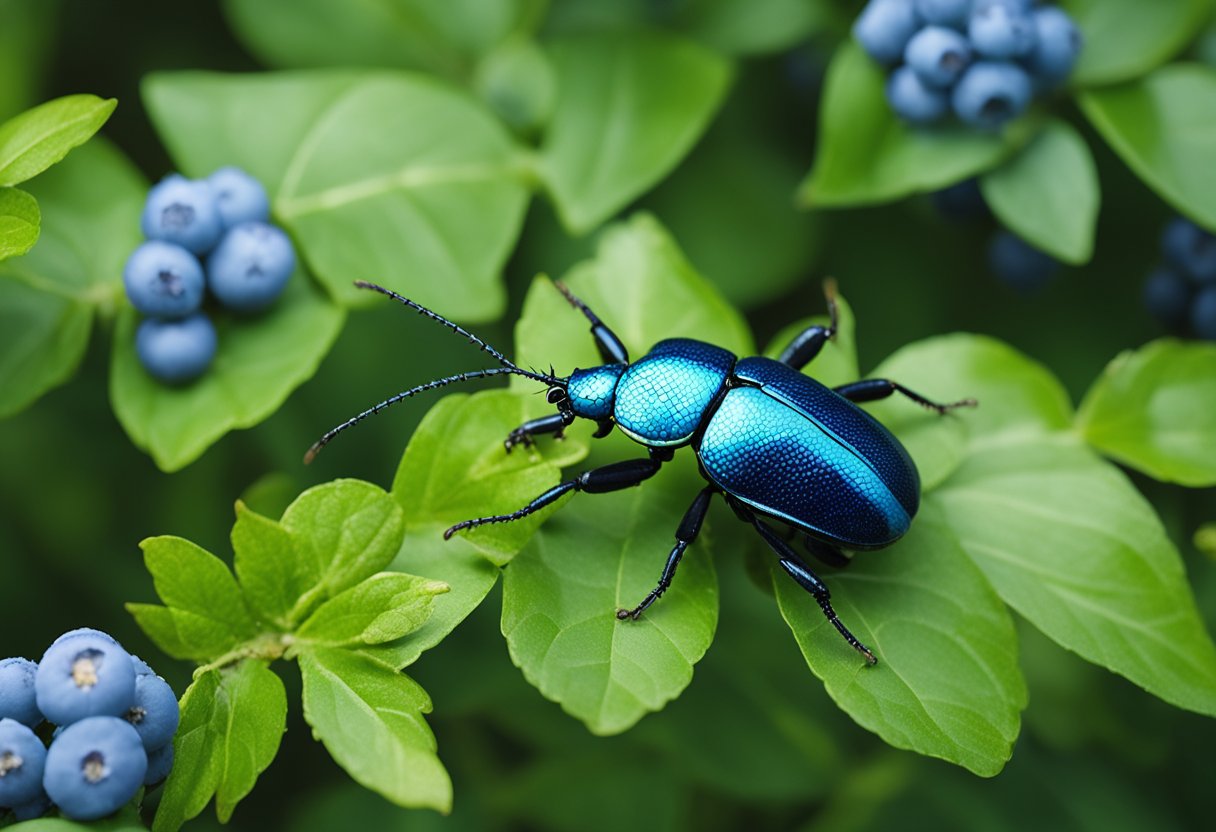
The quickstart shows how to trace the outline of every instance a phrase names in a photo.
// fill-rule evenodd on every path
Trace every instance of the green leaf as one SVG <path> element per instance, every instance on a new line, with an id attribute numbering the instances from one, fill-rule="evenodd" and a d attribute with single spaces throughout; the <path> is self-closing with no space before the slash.
<path id="1" fill-rule="evenodd" d="M 1171 704 L 1216 716 L 1216 649 L 1201 622 L 1178 555 L 1153 509 L 1117 469 L 1100 459 L 1070 435 L 1038 436 L 1029 433 L 1008 435 L 1001 441 L 973 447 L 970 457 L 933 496 L 962 545 L 1008 604 L 1062 646 L 1127 678 Z"/>
<path id="2" fill-rule="evenodd" d="M 255 633 L 256 629 L 234 577 L 223 561 L 189 541 L 178 537 L 162 536 L 145 539 L 141 543 L 146 567 L 152 575 L 157 593 L 166 606 L 172 610 L 174 623 L 182 643 L 209 658 L 214 658 Z"/>
<path id="3" fill-rule="evenodd" d="M 1148 4 L 1137 0 L 1061 0 L 1061 5 L 1075 20 L 1082 33 L 1083 45 L 1078 64 L 1069 80 L 1071 85 L 1084 87 L 1118 82 L 1138 78 L 1171 58 L 1199 34 L 1212 12 L 1212 0 L 1156 0 Z"/>
<path id="4" fill-rule="evenodd" d="M 449 310 L 462 320 L 486 320 L 500 315 L 506 298 L 498 276 L 518 236 L 529 194 L 519 152 L 504 128 L 483 107 L 463 94 L 427 78 L 400 73 L 343 71 L 236 76 L 193 73 L 152 76 L 143 89 L 148 110 L 181 169 L 191 175 L 206 175 L 222 164 L 238 164 L 260 177 L 272 194 L 274 216 L 292 231 L 309 266 L 332 295 L 343 303 L 373 303 L 376 296 L 353 288 L 353 279 L 374 280 L 431 307 Z"/>
<path id="5" fill-rule="evenodd" d="M 1211 137 L 1216 128 L 1216 69 L 1192 64 L 1175 64 L 1162 68 L 1139 80 L 1115 87 L 1087 91 L 1079 94 L 1078 103 L 1091 123 L 1138 177 L 1175 208 L 1210 230 L 1216 230 L 1216 168 Z"/>
<path id="6" fill-rule="evenodd" d="M 63 159 L 71 150 L 87 141 L 107 121 L 117 104 L 115 99 L 104 100 L 88 93 L 61 97 L 32 108 L 0 125 L 0 186 L 11 186 L 32 178 Z"/>
<path id="7" fill-rule="evenodd" d="M 805 0 L 754 0 L 748 3 L 740 3 L 735 0 L 693 0 L 682 4 L 680 21 L 688 33 L 718 50 L 737 55 L 757 55 L 788 50 L 802 42 L 829 23 L 833 13 L 825 5 Z"/>
<path id="8" fill-rule="evenodd" d="M 1076 130 L 1063 121 L 1051 118 L 1037 137 L 1009 161 L 985 174 L 980 181 L 984 198 L 1001 223 L 1037 248 L 1063 261 L 1078 265 L 1087 262 L 1092 255 L 1100 197 L 1097 169 L 1088 147 Z"/>
<path id="9" fill-rule="evenodd" d="M 1200 551 L 1210 558 L 1216 561 L 1216 523 L 1207 523 L 1197 529 L 1193 537 L 1193 545 Z"/>
<path id="10" fill-rule="evenodd" d="M 1159 340 L 1134 351 L 1124 352 L 1110 363 L 1084 399 L 1077 415 L 1077 426 L 1086 441 L 1101 452 L 1161 480 L 1197 487 L 1216 486 L 1216 353 L 1216 344 Z"/>
<path id="11" fill-rule="evenodd" d="M 87 824 L 74 822 L 64 818 L 52 817 L 45 817 L 22 822 L 20 826 L 21 832 L 145 832 L 146 828 L 137 818 L 124 817 L 120 816 L 92 822 Z"/>
<path id="12" fill-rule="evenodd" d="M 824 346 L 822 352 L 802 371 L 825 385 L 832 387 L 858 380 L 859 374 L 856 347 L 856 321 L 851 307 L 842 296 L 836 295 L 838 310 L 838 330 L 836 336 Z M 826 326 L 830 320 L 826 313 L 792 323 L 783 328 L 774 336 L 763 354 L 774 359 L 803 331 L 814 322 Z"/>
<path id="13" fill-rule="evenodd" d="M 404 531 L 403 513 L 391 496 L 375 485 L 354 479 L 340 479 L 314 487 L 304 492 L 286 509 L 280 523 L 295 538 L 297 556 L 302 559 L 301 572 L 317 582 L 300 600 L 298 609 L 306 611 L 316 602 L 338 595 L 384 569 L 392 560 L 399 549 Z"/>
<path id="14" fill-rule="evenodd" d="M 741 356 L 754 353 L 750 331 L 741 315 L 723 299 L 714 286 L 697 273 L 659 222 L 649 214 L 638 214 L 605 230 L 600 238 L 595 259 L 575 266 L 562 280 L 620 337 L 634 359 L 643 356 L 657 341 L 674 337 L 690 337 L 714 343 Z M 585 320 L 546 279 L 538 278 L 531 286 L 515 329 L 517 359 L 522 366 L 557 366 L 559 373 L 602 364 Z M 532 390 L 534 385 L 512 379 L 513 389 Z"/>
<path id="15" fill-rule="evenodd" d="M 525 132 L 537 130 L 547 122 L 552 113 L 556 94 L 556 80 L 552 63 L 542 48 L 535 41 L 516 38 L 507 41 L 491 52 L 478 64 L 473 84 L 480 98 L 501 118 L 515 130 Z"/>
<path id="16" fill-rule="evenodd" d="M 1016 151 L 1034 134 L 1037 124 L 1033 116 L 1019 119 L 999 134 L 977 131 L 960 125 L 928 129 L 905 125 L 891 110 L 884 95 L 884 70 L 849 39 L 837 51 L 827 72 L 821 108 L 818 147 L 814 168 L 799 188 L 799 199 L 809 207 L 836 207 L 888 202 L 916 193 L 932 191 L 993 168 Z"/>
<path id="17" fill-rule="evenodd" d="M 585 232 L 605 221 L 668 173 L 700 137 L 725 95 L 731 69 L 724 59 L 692 42 L 668 35 L 631 33 L 561 38 L 550 48 L 558 83 L 556 107 L 540 150 L 540 172 L 556 204 L 564 225 L 576 233 Z"/>
<path id="18" fill-rule="evenodd" d="M 435 597 L 447 592 L 449 587 L 444 583 L 401 573 L 380 573 L 348 589 L 321 605 L 295 633 L 296 640 L 322 646 L 338 647 L 372 645 L 395 640 L 416 631 L 430 618 Z"/>
<path id="19" fill-rule="evenodd" d="M 152 826 L 155 832 L 174 832 L 186 821 L 198 815 L 215 794 L 217 817 L 226 824 L 237 804 L 251 791 L 259 774 L 273 762 L 285 729 L 287 702 L 282 681 L 262 662 L 247 660 L 224 670 L 210 670 L 197 677 L 181 699 L 181 721 L 175 739 L 175 761 Z"/>
<path id="20" fill-rule="evenodd" d="M 431 711 L 431 702 L 425 691 L 408 677 L 360 653 L 334 649 L 310 649 L 300 654 L 303 689 L 304 716 L 336 762 L 362 785 L 405 807 L 430 807 L 446 813 L 451 809 L 452 791 L 450 778 L 437 756 L 434 736 L 422 715 Z"/>
<path id="21" fill-rule="evenodd" d="M 676 580 L 662 598 L 637 621 L 617 621 L 615 610 L 634 607 L 655 585 L 674 541 L 673 532 L 696 490 L 661 489 L 662 475 L 641 487 L 618 493 L 582 495 L 556 513 L 505 571 L 502 628 L 513 660 L 532 684 L 599 735 L 622 733 L 649 712 L 660 709 L 690 684 L 693 667 L 711 643 L 718 618 L 718 589 L 705 530 L 685 554 Z"/>
<path id="22" fill-rule="evenodd" d="M 1016 636 L 1009 613 L 977 568 L 970 563 L 936 506 L 925 504 L 907 536 L 881 553 L 859 553 L 846 570 L 826 574 L 834 608 L 847 628 L 874 652 L 880 662 L 873 668 L 841 638 L 810 595 L 781 572 L 773 572 L 778 603 L 812 671 L 823 680 L 831 697 L 862 726 L 880 735 L 889 744 L 953 762 L 981 776 L 996 776 L 1010 757 L 1028 695 L 1018 666 Z"/>
<path id="23" fill-rule="evenodd" d="M 254 512 L 238 501 L 236 505 L 236 520 L 231 532 L 235 571 L 248 606 L 264 620 L 281 630 L 290 630 L 293 624 L 292 615 L 301 596 L 314 587 L 321 577 L 316 562 L 300 556 L 290 532 L 277 522 Z"/>
<path id="24" fill-rule="evenodd" d="M 161 470 L 172 472 L 187 466 L 230 430 L 254 426 L 276 411 L 295 388 L 312 376 L 341 329 L 344 312 L 319 293 L 301 270 L 295 272 L 284 294 L 270 310 L 253 319 L 224 316 L 214 318 L 220 344 L 213 362 L 201 378 L 185 386 L 169 386 L 152 378 L 140 363 L 135 348 L 136 312 L 129 306 L 124 307 L 116 325 L 111 365 L 110 396 L 115 413 L 135 445 L 149 452 Z"/>
<path id="25" fill-rule="evenodd" d="M 0 187 L 0 261 L 27 253 L 32 247 L 39 237 L 40 214 L 37 202 L 31 195 L 17 188 Z"/>
<path id="26" fill-rule="evenodd" d="M 75 371 L 87 348 L 95 309 L 112 310 L 122 296 L 121 274 L 124 262 L 140 241 L 139 214 L 148 187 L 135 167 L 111 145 L 99 137 L 30 183 L 26 189 L 37 199 L 42 217 L 39 243 L 26 255 L 0 263 L 0 418 L 18 412 L 52 388 L 66 381 Z"/>
<path id="27" fill-rule="evenodd" d="M 201 646 L 188 644 L 179 633 L 176 622 L 175 611 L 165 606 L 151 604 L 127 603 L 124 608 L 135 618 L 138 625 L 160 650 L 174 658 L 205 661 L 218 654 L 209 643 Z M 186 620 L 190 617 L 183 615 Z"/>

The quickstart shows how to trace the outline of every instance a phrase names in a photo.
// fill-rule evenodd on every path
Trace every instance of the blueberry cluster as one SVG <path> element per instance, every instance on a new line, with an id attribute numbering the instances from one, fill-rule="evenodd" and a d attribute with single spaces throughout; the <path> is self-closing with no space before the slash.
<path id="1" fill-rule="evenodd" d="M 242 313 L 262 310 L 278 299 L 295 267 L 295 254 L 290 239 L 282 230 L 269 223 L 269 199 L 259 181 L 238 168 L 225 166 L 204 180 L 191 180 L 174 173 L 150 189 L 140 222 L 147 240 L 130 255 L 124 269 L 124 286 L 130 302 L 146 317 L 136 332 L 136 347 L 140 361 L 152 376 L 169 384 L 186 383 L 200 376 L 212 362 L 219 340 L 210 318 L 201 309 L 207 292 L 224 307 Z"/>
<path id="2" fill-rule="evenodd" d="M 1026 110 L 1034 94 L 1056 87 L 1069 76 L 1081 49 L 1081 36 L 1073 20 L 1062 9 L 1047 5 L 1037 6 L 1034 0 L 871 0 L 853 26 L 854 37 L 873 59 L 892 68 L 885 91 L 891 108 L 904 120 L 919 125 L 937 123 L 952 113 L 965 124 L 984 129 L 997 129 Z"/>
<path id="3" fill-rule="evenodd" d="M 92 820 L 112 814 L 133 798 L 141 786 L 158 783 L 167 777 L 173 765 L 173 738 L 179 723 L 179 706 L 171 687 L 142 660 L 126 652 L 114 638 L 97 630 L 85 628 L 62 634 L 47 650 L 38 664 L 20 657 L 0 660 L 0 820 L 6 808 L 20 821 L 43 816 L 55 805 L 63 816 L 77 820 Z M 49 749 L 41 736 L 50 737 Z"/>
<path id="4" fill-rule="evenodd" d="M 1166 227 L 1162 237 L 1161 246 L 1165 262 L 1151 273 L 1144 286 L 1145 304 L 1153 315 L 1172 333 L 1192 336 L 1207 340 L 1216 340 L 1216 237 L 1185 218 L 1176 216 Z"/>

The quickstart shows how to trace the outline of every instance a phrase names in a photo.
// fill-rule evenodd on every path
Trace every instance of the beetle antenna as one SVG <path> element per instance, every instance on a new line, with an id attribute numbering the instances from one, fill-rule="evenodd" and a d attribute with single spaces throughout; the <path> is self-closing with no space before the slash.
<path id="1" fill-rule="evenodd" d="M 837 298 L 838 290 L 836 278 L 829 277 L 824 280 L 823 286 L 829 317 L 829 338 L 835 340 L 838 330 L 838 309 Z"/>

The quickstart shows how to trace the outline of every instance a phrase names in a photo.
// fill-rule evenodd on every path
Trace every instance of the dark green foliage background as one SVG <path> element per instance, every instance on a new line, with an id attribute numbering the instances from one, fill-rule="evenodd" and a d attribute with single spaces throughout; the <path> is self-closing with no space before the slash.
<path id="1" fill-rule="evenodd" d="M 894 750 L 838 712 L 812 675 L 771 602 L 728 551 L 718 561 L 726 622 L 682 698 L 623 736 L 598 739 L 531 688 L 511 664 L 498 628 L 498 590 L 440 649 L 426 654 L 411 671 L 435 699 L 432 724 L 456 789 L 453 816 L 401 810 L 350 782 L 311 735 L 293 704 L 280 755 L 233 817 L 233 830 L 543 828 L 851 829 L 1204 828 L 1210 822 L 1214 721 L 1169 706 L 1120 678 L 1072 657 L 1019 622 L 1022 662 L 1031 698 L 1013 760 L 996 780 L 982 780 L 945 763 Z M 1064 113 L 1094 148 L 1103 192 L 1095 258 L 1031 298 L 1015 295 L 986 272 L 986 226 L 944 224 L 922 198 L 876 208 L 797 214 L 791 197 L 813 158 L 817 96 L 829 52 L 814 41 L 783 55 L 743 61 L 724 109 L 699 145 L 672 175 L 639 202 L 665 223 L 698 269 L 744 307 L 761 344 L 793 319 L 821 311 L 820 277 L 836 275 L 857 317 L 863 372 L 906 342 L 956 330 L 994 334 L 1053 369 L 1076 401 L 1114 355 L 1160 334 L 1140 305 L 1140 280 L 1156 260 L 1159 229 L 1170 212 L 1072 112 Z M 191 668 L 158 655 L 121 606 L 129 599 L 152 600 L 138 541 L 151 534 L 178 534 L 216 553 L 227 553 L 232 500 L 258 484 L 252 504 L 272 515 L 303 487 L 339 477 L 358 477 L 388 487 L 405 441 L 433 400 L 409 402 L 343 437 L 341 447 L 304 469 L 300 452 L 347 411 L 423 380 L 475 366 L 473 350 L 385 304 L 354 314 L 318 373 L 258 428 L 228 434 L 189 468 L 167 476 L 130 443 L 107 403 L 108 333 L 99 326 L 78 377 L 0 425 L 0 603 L 4 621 L 0 653 L 36 656 L 60 632 L 83 624 L 107 629 L 184 690 Z M 257 70 L 261 66 L 236 42 L 216 5 L 76 0 L 38 5 L 0 0 L 0 19 L 17 21 L 20 49 L 7 49 L 0 78 L 0 118 L 57 95 L 86 91 L 121 101 L 105 132 L 152 180 L 171 168 L 139 102 L 138 81 L 151 69 Z M 508 311 L 500 321 L 476 327 L 491 342 L 507 345 L 527 288 L 537 271 L 558 274 L 590 252 L 594 238 L 566 238 L 548 202 L 534 199 L 507 274 Z M 1191 532 L 1216 516 L 1212 490 L 1187 490 L 1134 475 L 1186 557 L 1188 574 L 1209 629 L 1216 629 L 1216 563 L 1192 549 Z M 708 228 L 688 206 L 739 185 L 755 192 L 721 202 L 721 220 Z M 760 251 L 753 252 L 751 199 L 773 211 Z M 754 282 L 798 274 L 791 287 L 756 303 Z M 299 702 L 298 675 L 287 672 L 288 702 Z M 705 724 L 728 707 L 730 723 Z M 215 825 L 209 811 L 188 828 Z"/>

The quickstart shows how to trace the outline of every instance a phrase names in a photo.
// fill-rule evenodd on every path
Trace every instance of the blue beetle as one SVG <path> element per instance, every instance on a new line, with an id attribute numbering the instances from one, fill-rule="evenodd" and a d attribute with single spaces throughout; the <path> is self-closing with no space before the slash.
<path id="1" fill-rule="evenodd" d="M 635 486 L 654 475 L 679 447 L 691 446 L 707 484 L 684 514 L 658 584 L 635 608 L 617 610 L 617 618 L 635 620 L 669 588 L 684 551 L 697 537 L 713 495 L 721 493 L 738 518 L 755 528 L 789 576 L 814 597 L 830 623 L 873 666 L 876 656 L 849 631 L 831 607 L 829 589 L 769 521 L 777 521 L 802 534 L 808 552 L 832 566 L 848 563 L 841 550 L 874 550 L 892 544 L 906 533 L 919 505 L 919 472 L 904 447 L 883 425 L 855 404 L 900 394 L 940 414 L 977 403 L 971 399 L 940 405 L 888 379 L 867 379 L 830 389 L 800 371 L 838 331 L 834 284 L 826 283 L 829 326 L 811 325 L 794 338 L 777 359 L 738 356 L 709 343 L 683 338 L 663 340 L 632 364 L 621 339 L 561 283 L 555 284 L 570 304 L 586 317 L 603 364 L 563 377 L 520 368 L 481 339 L 447 319 L 386 288 L 359 280 L 355 286 L 383 293 L 465 337 L 495 358 L 502 367 L 458 374 L 409 389 L 357 415 L 323 435 L 306 453 L 306 462 L 339 433 L 396 402 L 451 383 L 504 374 L 520 375 L 548 384 L 547 399 L 558 412 L 527 422 L 510 432 L 504 443 L 507 452 L 545 433 L 558 436 L 579 417 L 597 422 L 596 438 L 617 428 L 649 451 L 646 458 L 613 463 L 584 472 L 553 487 L 513 513 L 466 520 L 444 531 L 445 540 L 463 529 L 524 518 L 572 491 L 603 493 Z"/>

